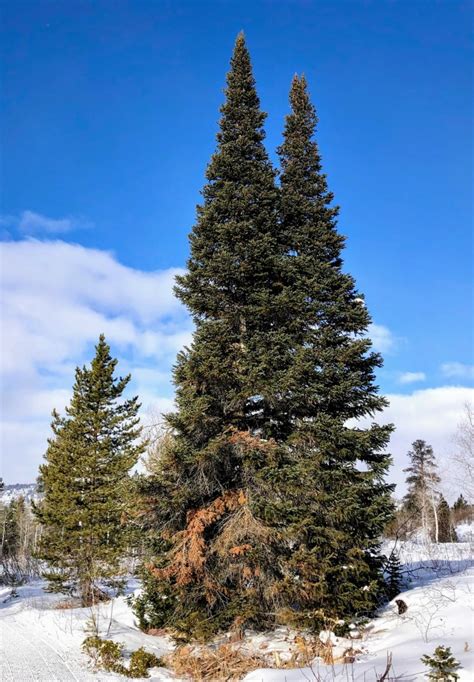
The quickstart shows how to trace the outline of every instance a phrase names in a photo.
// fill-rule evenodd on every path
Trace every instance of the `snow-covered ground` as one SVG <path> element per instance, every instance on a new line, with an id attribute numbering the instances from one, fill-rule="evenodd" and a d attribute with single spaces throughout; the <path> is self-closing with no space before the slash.
<path id="1" fill-rule="evenodd" d="M 360 651 L 353 664 L 326 666 L 315 659 L 311 667 L 288 669 L 265 668 L 253 671 L 244 677 L 245 682 L 299 682 L 315 680 L 355 680 L 374 682 L 385 670 L 388 652 L 392 654 L 393 667 L 387 680 L 424 680 L 426 669 L 420 661 L 422 654 L 432 654 L 437 645 L 450 646 L 455 657 L 461 662 L 460 679 L 465 682 L 474 680 L 474 564 L 471 543 L 428 545 L 404 542 L 398 545 L 406 587 L 399 597 L 409 608 L 400 616 L 394 600 L 381 611 L 380 615 L 366 626 L 358 639 L 335 641 L 337 651 L 351 644 Z M 19 597 L 5 601 L 10 591 L 4 588 L 0 595 L 0 623 L 2 658 L 1 679 L 6 682 L 69 680 L 99 681 L 124 680 L 118 675 L 92 671 L 80 649 L 91 613 L 89 609 L 57 609 L 61 597 L 44 594 L 41 581 L 18 588 Z M 168 638 L 142 634 L 136 626 L 134 617 L 124 598 L 119 598 L 111 605 L 103 605 L 100 611 L 99 628 L 102 634 L 125 644 L 125 653 L 142 646 L 159 656 L 169 653 L 174 647 Z M 276 660 L 285 661 L 294 645 L 294 633 L 282 628 L 271 634 L 250 635 L 242 645 L 248 650 L 271 655 Z M 150 670 L 152 681 L 178 680 L 172 673 L 162 668 Z M 385 551 L 390 553 L 392 545 L 387 543 Z"/>
<path id="2" fill-rule="evenodd" d="M 92 671 L 88 664 L 88 660 L 81 650 L 81 645 L 87 634 L 86 630 L 93 611 L 87 608 L 63 609 L 56 607 L 65 598 L 44 593 L 42 582 L 38 581 L 18 588 L 18 598 L 8 599 L 11 590 L 4 588 L 0 589 L 0 632 L 1 666 L 0 679 L 4 682 L 51 682 L 55 681 L 64 682 L 75 680 L 83 682 L 125 680 L 123 676 L 109 673 Z M 99 613 L 95 608 L 93 614 L 99 617 L 98 625 L 101 635 L 125 644 L 124 654 L 142 646 L 159 657 L 170 652 L 173 647 L 168 639 L 144 635 L 134 624 L 134 617 L 124 598 L 120 596 L 113 604 L 101 605 Z M 150 680 L 161 682 L 175 678 L 166 670 L 154 668 Z"/>
<path id="3" fill-rule="evenodd" d="M 421 544 L 402 542 L 397 547 L 407 588 L 381 611 L 380 615 L 365 628 L 361 639 L 354 640 L 353 645 L 362 650 L 355 663 L 347 665 L 324 666 L 315 661 L 311 667 L 289 670 L 266 669 L 253 671 L 244 678 L 245 682 L 295 682 L 315 680 L 358 680 L 366 682 L 377 680 L 386 668 L 388 653 L 392 654 L 392 668 L 388 679 L 411 681 L 425 679 L 426 669 L 420 661 L 421 655 L 432 654 L 438 645 L 449 646 L 462 667 L 459 671 L 460 680 L 472 682 L 474 678 L 474 572 L 473 549 L 471 543 Z M 403 615 L 399 615 L 395 599 L 403 599 L 408 608 Z M 386 543 L 385 552 L 390 553 L 394 543 Z M 340 640 L 340 649 L 350 643 Z"/>

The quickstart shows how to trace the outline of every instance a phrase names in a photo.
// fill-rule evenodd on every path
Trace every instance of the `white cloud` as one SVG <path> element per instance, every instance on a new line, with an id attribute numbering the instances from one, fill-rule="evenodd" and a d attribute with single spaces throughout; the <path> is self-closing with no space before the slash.
<path id="1" fill-rule="evenodd" d="M 372 341 L 373 346 L 375 350 L 381 353 L 389 353 L 395 350 L 398 341 L 387 327 L 379 324 L 371 323 L 369 327 L 368 334 Z"/>
<path id="2" fill-rule="evenodd" d="M 43 234 L 63 234 L 78 229 L 86 229 L 92 227 L 92 223 L 82 218 L 69 216 L 61 218 L 51 218 L 29 210 L 25 210 L 19 216 L 5 215 L 0 217 L 0 224 L 9 227 L 15 227 L 22 235 Z"/>
<path id="3" fill-rule="evenodd" d="M 175 275 L 181 271 L 177 268 L 154 272 L 145 272 L 122 265 L 109 253 L 59 241 L 49 242 L 26 240 L 18 242 L 3 242 L 0 246 L 2 299 L 0 304 L 2 329 L 1 365 L 4 477 L 9 482 L 33 480 L 45 449 L 52 407 L 63 409 L 69 398 L 76 365 L 88 362 L 100 333 L 104 332 L 114 354 L 120 358 L 118 370 L 122 375 L 131 371 L 133 380 L 132 390 L 139 394 L 144 409 L 170 409 L 172 405 L 171 368 L 178 350 L 191 341 L 192 326 L 189 316 L 172 292 Z"/>
<path id="4" fill-rule="evenodd" d="M 407 454 L 413 441 L 421 438 L 432 445 L 442 474 L 448 470 L 448 458 L 452 455 L 454 446 L 452 438 L 462 417 L 465 403 L 474 401 L 474 389 L 456 386 L 444 386 L 442 387 L 417 390 L 410 394 L 392 394 L 387 396 L 390 405 L 376 421 L 380 423 L 394 423 L 396 428 L 392 436 L 388 450 L 393 454 L 394 464 L 390 473 L 390 481 L 397 483 L 396 496 L 403 495 L 405 488 L 405 475 L 402 470 L 409 465 Z"/>
<path id="5" fill-rule="evenodd" d="M 405 372 L 400 375 L 398 381 L 402 384 L 407 384 L 419 382 L 426 380 L 426 376 L 424 372 Z"/>
<path id="6" fill-rule="evenodd" d="M 453 378 L 474 379 L 474 365 L 470 365 L 457 362 L 448 362 L 441 365 L 441 370 L 443 374 L 447 377 Z"/>
<path id="7" fill-rule="evenodd" d="M 1 305 L 2 338 L 0 379 L 2 386 L 2 431 L 3 475 L 7 482 L 26 482 L 34 480 L 46 446 L 52 407 L 62 409 L 69 399 L 76 364 L 90 361 L 93 346 L 101 332 L 105 333 L 119 362 L 118 370 L 121 374 L 132 373 L 133 383 L 132 390 L 140 396 L 144 414 L 168 411 L 173 407 L 173 389 L 170 382 L 171 370 L 177 351 L 191 341 L 192 324 L 186 311 L 173 295 L 172 288 L 178 268 L 154 272 L 146 272 L 124 266 L 110 253 L 58 241 L 25 240 L 18 242 L 5 242 L 0 245 L 2 297 Z M 406 453 L 414 439 L 423 438 L 432 444 L 440 460 L 453 448 L 450 439 L 460 418 L 464 403 L 473 397 L 473 389 L 447 387 L 416 391 L 409 395 L 390 395 L 391 406 L 383 413 L 383 422 L 393 421 L 397 427 L 390 446 L 395 458 L 392 478 L 400 483 L 404 480 L 403 467 L 407 466 Z M 386 351 L 394 348 L 395 340 L 386 327 L 373 325 L 371 331 L 377 350 Z"/>

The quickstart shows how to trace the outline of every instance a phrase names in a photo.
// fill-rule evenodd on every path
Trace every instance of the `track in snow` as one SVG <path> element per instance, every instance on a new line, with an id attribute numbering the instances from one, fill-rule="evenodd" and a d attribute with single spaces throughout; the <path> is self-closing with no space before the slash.
<path id="1" fill-rule="evenodd" d="M 9 609 L 4 608 L 0 612 L 0 679 L 4 682 L 98 682 L 106 679 L 110 681 L 111 677 L 94 674 L 87 669 L 79 651 L 65 646 L 58 641 L 54 641 L 48 633 L 42 627 L 41 619 L 34 618 L 32 613 L 28 620 L 22 618 L 20 623 L 14 613 L 9 613 Z"/>

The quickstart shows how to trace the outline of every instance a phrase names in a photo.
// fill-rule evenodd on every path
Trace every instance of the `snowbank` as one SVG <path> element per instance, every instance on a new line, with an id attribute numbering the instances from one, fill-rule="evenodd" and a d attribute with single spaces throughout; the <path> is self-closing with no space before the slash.
<path id="1" fill-rule="evenodd" d="M 472 547 L 469 543 L 431 544 L 407 542 L 397 544 L 405 585 L 399 597 L 409 608 L 400 616 L 394 599 L 360 633 L 360 638 L 353 640 L 354 647 L 362 651 L 350 665 L 325 666 L 316 658 L 311 667 L 296 669 L 259 669 L 245 675 L 244 682 L 297 682 L 343 680 L 374 682 L 385 670 L 388 652 L 392 654 L 394 664 L 389 679 L 401 679 L 407 682 L 425 679 L 426 670 L 420 660 L 422 654 L 432 654 L 437 645 L 450 646 L 455 657 L 461 662 L 460 679 L 465 682 L 474 680 L 474 566 Z M 44 593 L 43 584 L 39 581 L 19 588 L 17 599 L 8 599 L 9 589 L 0 590 L 0 624 L 3 650 L 1 678 L 4 682 L 53 681 L 107 682 L 125 679 L 119 675 L 93 672 L 80 648 L 92 610 L 83 608 L 57 609 L 58 603 L 65 598 Z M 133 613 L 123 597 L 101 607 L 97 613 L 99 633 L 125 645 L 125 655 L 141 646 L 160 657 L 172 651 L 174 644 L 166 637 L 146 635 L 137 629 Z M 271 654 L 276 662 L 288 660 L 296 636 L 286 628 L 279 628 L 271 633 L 248 636 L 242 644 L 248 651 Z M 172 673 L 162 668 L 150 670 L 151 682 L 178 681 Z M 343 649 L 347 642 L 333 637 L 335 646 Z M 388 554 L 393 550 L 393 543 L 387 543 L 383 550 Z"/>
<path id="2" fill-rule="evenodd" d="M 353 664 L 326 666 L 315 659 L 311 667 L 291 670 L 260 669 L 250 673 L 244 678 L 245 682 L 285 682 L 345 680 L 375 681 L 386 668 L 388 653 L 392 654 L 392 669 L 389 677 L 409 681 L 425 679 L 426 669 L 420 661 L 422 654 L 431 654 L 438 645 L 449 646 L 463 667 L 459 672 L 460 681 L 471 682 L 474 678 L 474 566 L 472 547 L 468 543 L 424 544 L 407 542 L 398 543 L 397 547 L 407 588 L 381 611 L 380 615 L 365 628 L 361 639 L 354 642 L 363 652 Z M 399 615 L 395 599 L 402 599 L 408 607 L 404 615 Z M 394 544 L 386 543 L 385 552 L 389 554 Z"/>

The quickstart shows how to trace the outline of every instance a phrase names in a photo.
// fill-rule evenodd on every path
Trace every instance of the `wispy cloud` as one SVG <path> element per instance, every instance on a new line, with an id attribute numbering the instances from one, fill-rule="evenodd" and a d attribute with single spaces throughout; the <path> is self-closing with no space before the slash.
<path id="1" fill-rule="evenodd" d="M 474 365 L 470 365 L 457 362 L 448 362 L 441 365 L 441 371 L 444 376 L 452 378 L 470 379 L 474 379 Z"/>
<path id="2" fill-rule="evenodd" d="M 369 328 L 368 333 L 372 341 L 375 350 L 382 353 L 388 353 L 393 352 L 396 348 L 398 341 L 389 328 L 383 325 L 372 323 Z"/>
<path id="3" fill-rule="evenodd" d="M 426 379 L 426 374 L 423 372 L 405 372 L 400 375 L 398 379 L 399 383 L 404 384 L 408 384 L 425 381 Z"/>
<path id="4" fill-rule="evenodd" d="M 76 230 L 90 228 L 93 224 L 83 218 L 70 216 L 59 218 L 52 218 L 30 210 L 25 210 L 19 216 L 11 215 L 4 215 L 0 217 L 0 225 L 7 228 L 14 228 L 23 235 L 44 234 L 62 234 Z"/>
<path id="5" fill-rule="evenodd" d="M 173 294 L 174 276 L 181 271 L 178 267 L 151 273 L 123 266 L 109 253 L 59 241 L 46 242 L 30 240 L 3 242 L 0 246 L 2 299 L 1 303 L 2 341 L 0 380 L 3 389 L 2 412 L 2 447 L 5 478 L 10 481 L 33 480 L 45 449 L 52 407 L 63 409 L 69 398 L 76 365 L 89 361 L 99 334 L 104 332 L 119 362 L 118 372 L 132 372 L 132 391 L 139 394 L 144 409 L 169 410 L 173 400 L 171 370 L 178 350 L 191 342 L 192 324 L 186 311 Z"/>
<path id="6" fill-rule="evenodd" d="M 432 445 L 442 474 L 444 491 L 449 487 L 448 462 L 455 449 L 453 437 L 462 418 L 465 404 L 474 401 L 474 389 L 460 386 L 444 386 L 440 387 L 416 390 L 409 394 L 388 394 L 389 407 L 375 420 L 380 423 L 392 423 L 396 426 L 387 449 L 392 453 L 394 463 L 388 478 L 397 484 L 396 496 L 401 496 L 404 492 L 406 475 L 403 470 L 409 465 L 407 454 L 413 441 L 421 438 Z M 372 418 L 368 418 L 360 423 L 372 424 Z"/>

